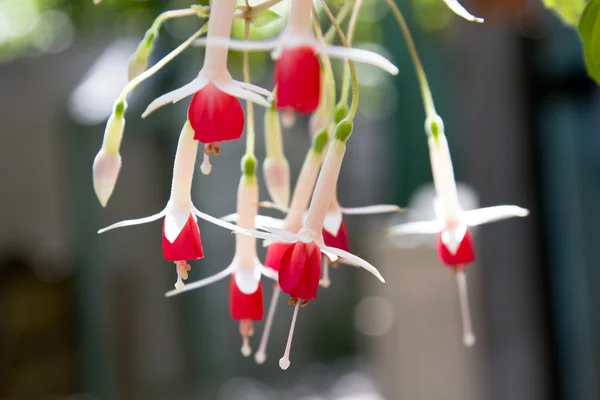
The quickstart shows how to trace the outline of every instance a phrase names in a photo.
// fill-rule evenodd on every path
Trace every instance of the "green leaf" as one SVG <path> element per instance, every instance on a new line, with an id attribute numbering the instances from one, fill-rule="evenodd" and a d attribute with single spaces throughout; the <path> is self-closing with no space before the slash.
<path id="1" fill-rule="evenodd" d="M 551 9 L 566 23 L 574 27 L 576 27 L 584 9 L 586 5 L 586 0 L 543 0 L 545 7 Z"/>
<path id="2" fill-rule="evenodd" d="M 257 27 L 261 27 L 270 23 L 282 17 L 279 14 L 274 11 L 268 9 L 266 10 L 261 12 L 257 17 L 253 19 L 252 24 Z"/>
<path id="3" fill-rule="evenodd" d="M 583 43 L 585 63 L 589 74 L 594 80 L 600 84 L 600 0 L 591 0 L 587 5 L 582 13 L 578 28 L 579 33 Z"/>

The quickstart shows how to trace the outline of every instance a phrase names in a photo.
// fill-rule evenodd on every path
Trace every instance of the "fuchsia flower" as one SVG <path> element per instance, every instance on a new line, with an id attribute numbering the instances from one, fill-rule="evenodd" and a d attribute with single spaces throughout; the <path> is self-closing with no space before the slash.
<path id="1" fill-rule="evenodd" d="M 181 133 L 174 164 L 172 185 L 170 198 L 165 209 L 159 213 L 152 216 L 139 219 L 123 221 L 112 225 L 99 231 L 101 233 L 117 228 L 142 224 L 154 221 L 164 217 L 162 236 L 162 248 L 165 259 L 175 263 L 178 277 L 175 285 L 176 289 L 182 289 L 184 285 L 183 280 L 187 279 L 187 273 L 190 268 L 187 262 L 191 260 L 201 259 L 204 255 L 201 242 L 200 231 L 196 221 L 197 217 L 234 231 L 239 230 L 236 226 L 205 214 L 196 209 L 192 203 L 190 193 L 198 145 L 193 139 L 193 131 L 189 123 L 185 123 Z"/>
<path id="2" fill-rule="evenodd" d="M 316 296 L 319 284 L 321 273 L 321 252 L 318 246 L 313 242 L 309 243 L 297 242 L 288 247 L 280 259 L 278 283 L 282 291 L 288 294 L 295 299 L 301 299 L 306 303 L 311 300 L 316 300 Z"/>
<path id="3" fill-rule="evenodd" d="M 269 91 L 248 83 L 233 80 L 227 69 L 228 48 L 221 46 L 217 46 L 209 44 L 206 49 L 204 64 L 198 75 L 194 80 L 180 88 L 158 98 L 149 105 L 143 115 L 144 118 L 157 109 L 169 103 L 175 103 L 190 95 L 194 94 L 188 110 L 188 118 L 194 131 L 194 139 L 204 143 L 210 153 L 215 146 L 217 153 L 219 142 L 237 139 L 241 137 L 244 126 L 244 115 L 239 98 L 269 107 L 270 103 L 260 95 L 268 97 L 272 95 Z M 212 3 L 210 18 L 208 24 L 208 37 L 229 37 L 233 18 L 236 7 L 236 0 L 220 0 Z"/>
<path id="4" fill-rule="evenodd" d="M 437 116 L 427 119 L 426 126 L 434 184 L 437 196 L 434 202 L 436 214 L 436 219 L 430 221 L 412 222 L 395 226 L 388 229 L 388 234 L 438 234 L 437 254 L 442 262 L 456 271 L 459 289 L 463 319 L 463 340 L 466 346 L 472 346 L 476 340 L 472 332 L 468 306 L 466 282 L 464 271 L 466 265 L 474 261 L 475 255 L 471 233 L 469 227 L 514 217 L 524 217 L 528 215 L 528 210 L 517 206 L 498 206 L 466 211 L 460 207 L 450 154 L 446 137 L 443 132 L 443 121 Z"/>
<path id="5" fill-rule="evenodd" d="M 197 40 L 198 44 L 221 46 L 234 50 L 258 51 L 271 50 L 276 63 L 275 68 L 276 104 L 278 108 L 295 111 L 301 113 L 312 113 L 317 107 L 319 102 L 321 83 L 321 71 L 317 54 L 322 53 L 335 58 L 348 59 L 373 65 L 382 69 L 394 75 L 398 74 L 398 68 L 382 56 L 376 53 L 360 49 L 332 46 L 319 42 L 315 37 L 311 28 L 311 16 L 312 0 L 291 0 L 290 10 L 286 27 L 278 38 L 262 41 L 242 41 L 229 39 L 229 34 L 213 35 Z"/>

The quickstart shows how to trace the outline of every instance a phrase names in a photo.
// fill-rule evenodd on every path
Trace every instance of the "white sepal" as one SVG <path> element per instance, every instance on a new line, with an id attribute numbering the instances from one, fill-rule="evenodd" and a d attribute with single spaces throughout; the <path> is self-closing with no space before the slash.
<path id="1" fill-rule="evenodd" d="M 230 265 L 230 266 L 216 274 L 206 278 L 200 280 L 195 282 L 186 284 L 182 289 L 178 289 L 172 290 L 166 293 L 164 297 L 169 297 L 200 288 L 209 285 L 225 278 L 233 273 L 235 269 L 235 265 Z"/>
<path id="2" fill-rule="evenodd" d="M 356 48 L 351 48 L 327 45 L 320 43 L 316 45 L 318 52 L 323 53 L 331 57 L 363 63 L 377 67 L 387 72 L 392 75 L 396 75 L 400 72 L 397 67 L 383 56 L 374 52 Z"/>
<path id="3" fill-rule="evenodd" d="M 467 11 L 457 0 L 444 0 L 448 7 L 455 13 L 461 17 L 469 21 L 474 22 L 483 23 L 485 19 L 474 16 Z"/>
<path id="4" fill-rule="evenodd" d="M 199 76 L 187 84 L 175 90 L 163 95 L 152 101 L 142 115 L 143 119 L 158 109 L 168 104 L 177 102 L 191 95 L 204 88 L 210 81 L 200 73 Z"/>
<path id="5" fill-rule="evenodd" d="M 160 213 L 147 217 L 136 219 L 122 221 L 109 226 L 98 231 L 98 234 L 100 234 L 113 229 L 130 226 L 138 225 L 147 223 L 155 221 L 165 216 L 166 214 L 166 209 L 160 212 Z"/>
<path id="6" fill-rule="evenodd" d="M 423 234 L 430 234 L 437 233 L 441 232 L 444 228 L 444 224 L 441 220 L 435 219 L 436 220 L 425 221 L 411 222 L 390 227 L 386 231 L 386 235 Z"/>
<path id="7" fill-rule="evenodd" d="M 221 91 L 237 98 L 252 102 L 258 104 L 267 108 L 269 108 L 271 105 L 265 98 L 253 91 L 243 88 L 238 81 L 231 80 L 227 83 L 223 83 L 218 81 L 213 82 L 217 87 Z"/>
<path id="8" fill-rule="evenodd" d="M 325 217 L 323 224 L 323 228 L 328 232 L 334 236 L 338 236 L 337 235 L 343 221 L 342 209 L 338 208 L 332 211 L 328 211 Z"/>
<path id="9" fill-rule="evenodd" d="M 376 205 L 360 207 L 346 208 L 347 207 L 342 208 L 343 214 L 350 215 L 367 215 L 387 213 L 400 212 L 404 211 L 404 209 L 396 205 L 389 205 L 383 204 L 381 205 Z"/>
<path id="10" fill-rule="evenodd" d="M 337 256 L 343 259 L 345 259 L 363 268 L 374 275 L 383 283 L 385 283 L 384 279 L 378 270 L 371 264 L 361 258 L 343 250 L 323 245 L 324 246 L 320 246 L 322 251 L 324 250 Z"/>
<path id="11" fill-rule="evenodd" d="M 467 225 L 471 226 L 475 226 L 487 223 L 501 220 L 516 217 L 525 217 L 529 214 L 529 210 L 513 205 L 505 205 L 499 206 L 489 207 L 466 211 L 463 211 L 462 218 Z"/>

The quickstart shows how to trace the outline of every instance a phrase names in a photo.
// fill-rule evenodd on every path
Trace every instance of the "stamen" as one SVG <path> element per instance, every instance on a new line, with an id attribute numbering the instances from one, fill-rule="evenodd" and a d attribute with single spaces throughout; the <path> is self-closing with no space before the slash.
<path id="1" fill-rule="evenodd" d="M 467 287 L 466 278 L 464 270 L 464 266 L 460 266 L 457 270 L 456 273 L 459 295 L 463 328 L 463 342 L 466 347 L 472 347 L 475 343 L 476 340 L 472 330 L 468 301 L 468 294 Z"/>
<path id="2" fill-rule="evenodd" d="M 185 285 L 182 280 L 188 280 L 188 272 L 191 268 L 191 266 L 185 261 L 177 261 L 176 263 L 175 261 L 177 276 L 177 280 L 174 286 L 177 290 L 181 290 L 183 289 Z"/>
<path id="3" fill-rule="evenodd" d="M 255 355 L 255 360 L 257 364 L 263 364 L 266 360 L 267 356 L 266 354 L 266 350 L 271 329 L 280 294 L 281 292 L 280 288 L 276 285 L 274 289 L 266 320 L 264 329 L 259 346 L 258 350 Z"/>
<path id="4" fill-rule="evenodd" d="M 330 287 L 331 283 L 329 276 L 329 259 L 326 255 L 323 259 L 322 265 L 323 275 L 322 279 L 320 281 L 320 285 L 325 288 L 326 288 Z"/>
<path id="5" fill-rule="evenodd" d="M 291 347 L 297 316 L 300 305 L 300 303 L 297 299 L 293 299 L 295 300 L 295 306 L 292 320 L 288 337 L 288 339 L 283 357 L 279 360 L 279 365 L 282 370 L 287 370 L 290 365 L 290 359 L 289 359 Z"/>
<path id="6" fill-rule="evenodd" d="M 205 145 L 204 155 L 202 164 L 201 165 L 201 172 L 205 175 L 211 174 L 210 173 L 212 169 L 212 166 L 210 162 L 210 155 L 212 151 L 212 144 L 207 144 L 209 145 Z"/>
<path id="7" fill-rule="evenodd" d="M 282 113 L 281 117 L 281 121 L 284 127 L 287 128 L 291 128 L 295 123 L 296 117 L 293 111 L 291 110 L 286 110 Z"/>
<path id="8" fill-rule="evenodd" d="M 213 146 L 213 154 L 214 152 L 215 156 L 218 156 L 220 153 L 220 144 L 218 143 L 214 143 Z"/>
<path id="9" fill-rule="evenodd" d="M 253 336 L 254 332 L 251 320 L 240 320 L 239 330 L 242 337 L 242 343 L 241 352 L 244 357 L 249 357 L 252 351 L 249 342 L 249 337 Z"/>

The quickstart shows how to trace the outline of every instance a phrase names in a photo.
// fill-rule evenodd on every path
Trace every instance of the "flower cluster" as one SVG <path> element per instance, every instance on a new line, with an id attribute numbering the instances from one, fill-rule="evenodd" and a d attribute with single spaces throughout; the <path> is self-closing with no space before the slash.
<path id="1" fill-rule="evenodd" d="M 320 6 L 331 22 L 330 32 L 323 35 L 312 0 L 290 0 L 286 26 L 277 38 L 264 41 L 248 41 L 249 26 L 281 0 L 268 0 L 256 5 L 237 6 L 237 0 L 217 0 L 210 7 L 193 6 L 188 9 L 169 11 L 159 16 L 138 47 L 130 63 L 130 81 L 117 100 L 106 128 L 103 144 L 93 164 L 94 189 L 101 204 L 106 205 L 114 189 L 121 166 L 120 146 L 125 125 L 126 97 L 140 84 L 192 44 L 206 47 L 204 62 L 196 78 L 182 87 L 153 100 L 142 116 L 147 117 L 156 109 L 192 96 L 180 136 L 175 157 L 170 198 L 164 210 L 150 217 L 116 223 L 98 232 L 163 219 L 162 248 L 165 259 L 174 263 L 177 277 L 174 289 L 167 296 L 177 295 L 229 278 L 230 317 L 239 322 L 243 356 L 251 355 L 250 339 L 254 332 L 253 323 L 264 318 L 262 276 L 276 282 L 263 333 L 255 358 L 258 363 L 265 362 L 268 339 L 280 293 L 288 294 L 294 308 L 288 343 L 279 364 L 283 370 L 289 368 L 292 337 L 299 309 L 317 298 L 319 287 L 330 286 L 329 263 L 343 262 L 363 268 L 384 282 L 383 277 L 373 265 L 351 253 L 344 216 L 396 212 L 403 210 L 393 205 L 341 208 L 336 195 L 337 182 L 358 105 L 358 83 L 354 62 L 362 62 L 396 75 L 399 70 L 380 54 L 350 47 L 362 1 L 355 0 L 346 36 L 338 25 L 345 15 L 333 16 L 324 0 Z M 464 266 L 474 260 L 473 240 L 468 227 L 508 217 L 526 215 L 526 210 L 511 205 L 464 212 L 458 204 L 451 161 L 441 119 L 436 113 L 417 56 L 413 53 L 424 93 L 428 118 L 426 122 L 437 201 L 438 219 L 431 221 L 408 224 L 390 228 L 389 234 L 434 233 L 439 235 L 438 253 L 442 261 L 456 270 L 464 300 L 463 310 L 467 310 Z M 236 212 L 222 218 L 215 218 L 198 210 L 192 203 L 191 191 L 199 144 L 203 145 L 204 160 L 201 169 L 204 174 L 211 173 L 210 154 L 219 155 L 222 142 L 240 139 L 245 131 L 246 135 L 246 152 L 242 159 Z M 216 275 L 185 285 L 190 267 L 188 261 L 202 259 L 204 255 L 198 217 L 235 233 L 235 251 L 231 264 Z M 292 194 L 289 164 L 285 156 L 280 118 L 296 114 L 312 114 L 312 141 Z M 148 60 L 162 22 L 167 19 L 194 15 L 209 20 L 196 33 L 149 69 Z M 265 182 L 272 201 L 260 202 L 255 147 L 254 104 L 265 107 L 265 138 L 267 153 L 263 169 Z M 272 91 L 250 83 L 248 51 L 270 51 L 275 61 Z M 244 51 L 244 81 L 235 81 L 227 70 L 228 50 Z M 338 100 L 330 58 L 345 59 L 346 65 L 341 96 Z M 230 39 L 232 20 L 242 18 L 247 26 L 245 40 Z M 286 214 L 283 220 L 259 215 L 259 206 L 274 208 Z M 453 0 L 445 0 L 452 9 L 467 19 L 479 21 Z M 407 41 L 412 40 L 393 0 L 387 0 L 403 29 Z M 267 253 L 263 264 L 257 256 L 257 239 L 265 242 Z M 474 342 L 465 311 L 465 344 Z M 334 36 L 336 32 L 342 46 L 335 46 L 329 43 Z M 247 102 L 245 113 L 240 100 Z M 352 90 L 350 105 L 347 99 Z"/>

